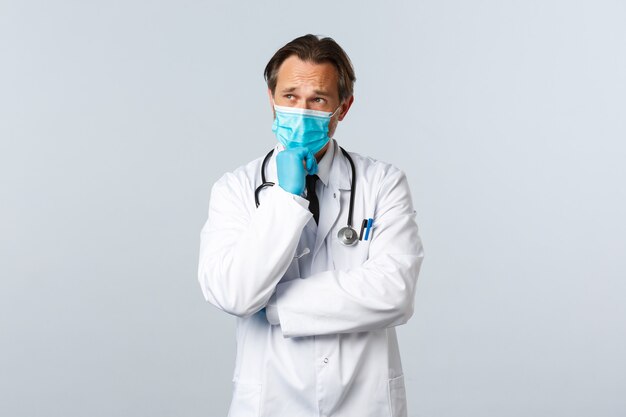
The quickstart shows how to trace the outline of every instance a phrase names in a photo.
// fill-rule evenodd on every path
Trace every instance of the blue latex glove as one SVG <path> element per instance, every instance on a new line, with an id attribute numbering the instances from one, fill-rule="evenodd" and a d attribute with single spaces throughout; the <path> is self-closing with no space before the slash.
<path id="1" fill-rule="evenodd" d="M 305 179 L 306 175 L 313 175 L 317 173 L 318 169 L 316 160 L 314 154 L 304 147 L 295 147 L 297 148 L 287 149 L 278 153 L 276 158 L 278 182 L 280 187 L 289 192 L 296 195 L 300 195 L 304 192 L 305 186 Z"/>

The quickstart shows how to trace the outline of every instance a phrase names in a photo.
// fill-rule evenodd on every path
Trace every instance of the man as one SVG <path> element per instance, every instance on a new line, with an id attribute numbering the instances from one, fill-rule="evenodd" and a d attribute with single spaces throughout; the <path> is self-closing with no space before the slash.
<path id="1" fill-rule="evenodd" d="M 406 397 L 395 327 L 406 322 L 412 315 L 416 282 L 423 255 L 406 175 L 391 165 L 342 150 L 333 136 L 338 123 L 345 118 L 353 102 L 354 72 L 348 57 L 335 40 L 308 35 L 294 39 L 276 52 L 265 68 L 269 99 L 274 113 L 273 129 L 279 142 L 271 153 L 224 175 L 212 188 L 208 219 L 201 233 L 199 280 L 205 299 L 220 309 L 237 317 L 237 352 L 230 417 L 373 417 L 406 416 Z"/>

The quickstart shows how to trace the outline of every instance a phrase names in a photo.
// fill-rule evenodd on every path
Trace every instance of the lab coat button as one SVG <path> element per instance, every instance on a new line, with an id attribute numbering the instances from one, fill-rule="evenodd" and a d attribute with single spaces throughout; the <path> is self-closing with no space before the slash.
<path id="1" fill-rule="evenodd" d="M 328 358 L 324 358 L 323 362 L 324 360 L 324 363 L 328 363 L 329 359 L 328 361 Z"/>

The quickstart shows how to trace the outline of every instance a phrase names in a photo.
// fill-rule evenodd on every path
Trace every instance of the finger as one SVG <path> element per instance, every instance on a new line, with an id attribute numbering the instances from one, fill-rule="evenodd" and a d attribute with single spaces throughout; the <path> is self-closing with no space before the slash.
<path id="1" fill-rule="evenodd" d="M 304 160 L 309 152 L 309 150 L 305 147 L 295 147 L 297 148 L 292 148 L 290 151 L 297 155 L 299 159 L 300 159 Z"/>
<path id="2" fill-rule="evenodd" d="M 306 168 L 309 175 L 313 175 L 317 173 L 318 169 L 317 162 L 315 156 L 312 152 L 308 152 L 308 153 L 306 157 Z"/>
<path id="3" fill-rule="evenodd" d="M 313 154 L 311 152 L 307 152 L 306 157 L 306 167 L 307 171 L 311 171 L 313 167 L 313 163 L 315 162 L 315 158 Z"/>

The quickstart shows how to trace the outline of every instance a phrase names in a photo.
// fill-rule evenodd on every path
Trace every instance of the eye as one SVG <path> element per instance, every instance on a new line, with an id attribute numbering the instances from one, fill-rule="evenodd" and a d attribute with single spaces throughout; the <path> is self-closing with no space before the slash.
<path id="1" fill-rule="evenodd" d="M 313 100 L 317 103 L 324 103 L 326 100 L 325 99 L 320 97 L 317 97 Z"/>
<path id="2" fill-rule="evenodd" d="M 293 95 L 291 94 L 286 94 L 284 97 L 289 100 L 291 100 L 293 97 Z"/>

